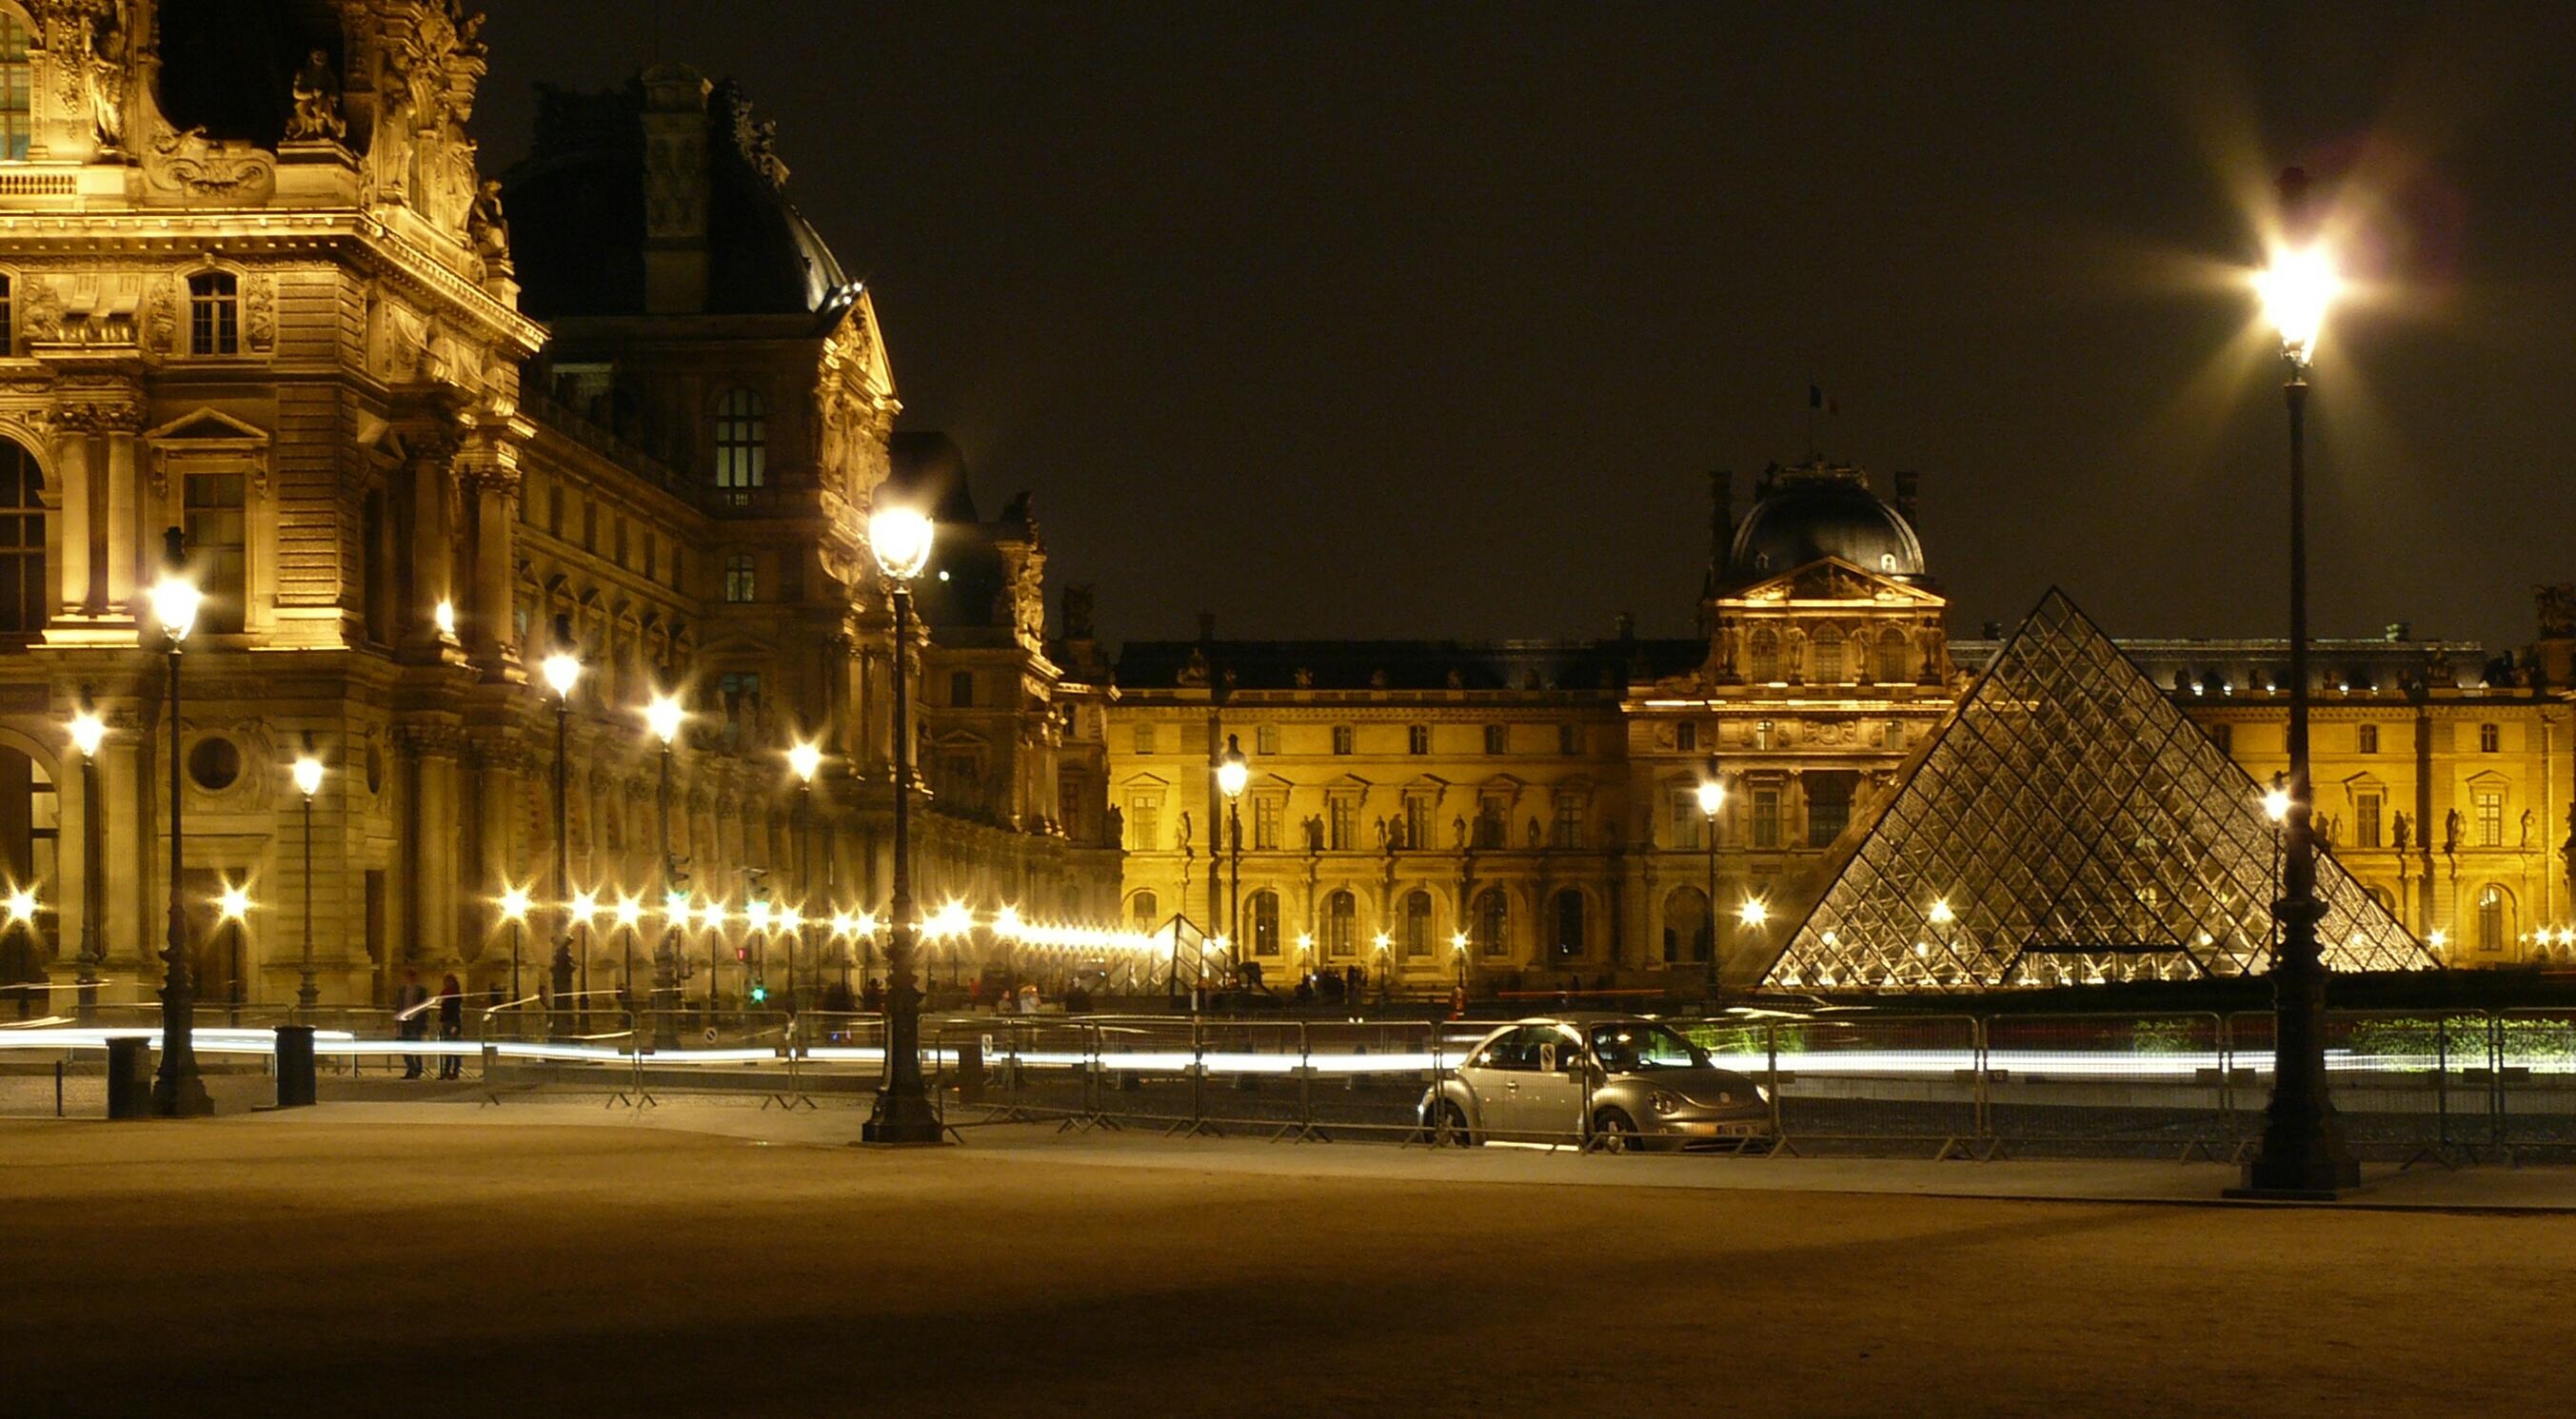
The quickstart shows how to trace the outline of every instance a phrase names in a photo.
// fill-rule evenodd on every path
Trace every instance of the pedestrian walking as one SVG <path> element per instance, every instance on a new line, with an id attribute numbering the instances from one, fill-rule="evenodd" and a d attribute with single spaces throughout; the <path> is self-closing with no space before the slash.
<path id="1" fill-rule="evenodd" d="M 885 994 L 880 982 L 871 975 L 865 982 L 859 998 L 860 1008 L 866 1013 L 879 1013 L 883 1010 L 885 1002 Z"/>
<path id="2" fill-rule="evenodd" d="M 462 1042 L 464 1030 L 464 999 L 462 983 L 454 973 L 444 975 L 437 1002 L 440 1041 L 453 1045 Z M 461 1079 L 462 1058 L 451 1049 L 442 1055 L 437 1076 L 443 1080 Z"/>
<path id="3" fill-rule="evenodd" d="M 1034 981 L 1025 981 L 1019 986 L 1018 997 L 1019 1013 L 1025 1016 L 1033 1016 L 1039 1012 L 1040 994 Z"/>
<path id="4" fill-rule="evenodd" d="M 416 970 L 407 968 L 397 999 L 397 1037 L 406 1041 L 417 1041 L 427 1038 L 430 998 L 428 990 L 420 981 Z M 404 1057 L 405 1067 L 404 1079 L 417 1079 L 423 1076 L 423 1057 L 416 1053 L 406 1053 Z"/>

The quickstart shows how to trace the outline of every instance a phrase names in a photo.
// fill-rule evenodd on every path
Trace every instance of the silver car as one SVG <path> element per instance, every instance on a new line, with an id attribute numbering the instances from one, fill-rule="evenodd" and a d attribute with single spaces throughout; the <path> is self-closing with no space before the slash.
<path id="1" fill-rule="evenodd" d="M 1706 1053 L 1671 1027 L 1652 1020 L 1622 1016 L 1568 1015 L 1527 1019 L 1500 1027 L 1480 1041 L 1422 1100 L 1420 1119 L 1426 1136 L 1437 1137 L 1444 1123 L 1450 1139 L 1465 1145 L 1497 1140 L 1561 1143 L 1578 1140 L 1606 1151 L 1743 1145 L 1772 1135 L 1769 1095 L 1749 1077 L 1714 1065 Z"/>

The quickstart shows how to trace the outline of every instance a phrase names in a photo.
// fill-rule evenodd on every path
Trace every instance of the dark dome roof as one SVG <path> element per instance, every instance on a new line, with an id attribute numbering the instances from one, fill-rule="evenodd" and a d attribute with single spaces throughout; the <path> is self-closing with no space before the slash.
<path id="1" fill-rule="evenodd" d="M 1731 581 L 1741 584 L 1775 576 L 1828 557 L 1840 558 L 1866 570 L 1909 579 L 1923 576 L 1926 570 L 1920 542 L 1906 519 L 1871 491 L 1860 469 L 1825 465 L 1776 470 L 1770 486 L 1737 529 L 1727 562 Z"/>
<path id="2" fill-rule="evenodd" d="M 591 95 L 543 88 L 535 152 L 509 171 L 503 190 L 522 308 L 537 317 L 638 315 L 646 310 L 643 85 L 639 79 L 620 90 Z M 707 312 L 721 314 L 790 314 L 822 311 L 847 280 L 837 259 L 782 190 L 783 170 L 766 151 L 766 126 L 751 123 L 747 103 L 729 83 L 713 88 L 707 114 Z"/>

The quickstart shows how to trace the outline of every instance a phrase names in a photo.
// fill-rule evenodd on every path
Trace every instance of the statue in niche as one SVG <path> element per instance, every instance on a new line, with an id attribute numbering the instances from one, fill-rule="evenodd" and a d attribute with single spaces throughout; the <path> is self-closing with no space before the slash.
<path id="1" fill-rule="evenodd" d="M 2519 847 L 2528 851 L 2533 845 L 2535 826 L 2535 816 L 2533 810 L 2527 807 L 2521 813 L 2519 821 Z"/>
<path id="2" fill-rule="evenodd" d="M 2443 850 L 2446 855 L 2455 855 L 2460 845 L 2464 820 L 2460 812 L 2454 808 L 2447 811 L 2444 822 L 2444 837 Z"/>
<path id="3" fill-rule="evenodd" d="M 102 155 L 121 155 L 125 127 L 126 35 L 113 12 L 94 16 L 89 22 L 88 42 L 81 53 L 71 58 L 83 87 L 92 124 Z"/>
<path id="4" fill-rule="evenodd" d="M 1526 823 L 1527 830 L 1526 835 L 1527 847 L 1533 850 L 1539 849 L 1542 845 L 1542 835 L 1539 823 L 1536 818 L 1531 818 Z"/>
<path id="5" fill-rule="evenodd" d="M 1466 824 L 1463 816 L 1453 816 L 1453 850 L 1463 850 L 1466 845 Z"/>
<path id="6" fill-rule="evenodd" d="M 1187 850 L 1192 842 L 1193 825 L 1190 813 L 1184 810 L 1179 816 L 1176 832 L 1176 847 Z"/>
<path id="7" fill-rule="evenodd" d="M 341 87 L 326 50 L 316 47 L 292 78 L 291 87 L 294 109 L 285 133 L 289 141 L 337 141 L 345 138 L 347 129 L 341 110 Z"/>
<path id="8" fill-rule="evenodd" d="M 502 201 L 503 184 L 497 179 L 484 179 L 467 214 L 467 231 L 470 244 L 491 274 L 505 274 L 510 270 L 509 247 L 509 227 Z"/>
<path id="9" fill-rule="evenodd" d="M 2395 813 L 2393 823 L 2393 845 L 2400 850 L 2408 848 L 2412 844 L 2409 836 L 2411 824 L 2407 814 L 2401 810 Z"/>

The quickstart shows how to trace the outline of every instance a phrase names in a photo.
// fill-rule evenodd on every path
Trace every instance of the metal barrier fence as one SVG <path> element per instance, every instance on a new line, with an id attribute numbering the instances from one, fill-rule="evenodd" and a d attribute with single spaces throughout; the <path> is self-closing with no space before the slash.
<path id="1" fill-rule="evenodd" d="M 2269 1014 L 1907 1016 L 1828 1012 L 1793 1017 L 1744 1014 L 1668 1021 L 1760 1097 L 1758 1126 L 1702 1140 L 1742 1151 L 1988 1158 L 2004 1154 L 2244 1158 L 2259 1135 L 2271 1077 Z M 1589 1147 L 1641 1140 L 1605 1137 L 1596 1097 L 1532 1070 L 1518 1079 L 1460 1065 L 1497 1025 L 1470 1021 L 1047 1015 L 931 1015 L 922 1022 L 923 1068 L 945 1113 L 964 1123 L 1054 1120 L 1064 1127 L 1126 1127 L 1320 1141 L 1346 1138 Z M 425 1078 L 451 1076 L 490 1104 L 521 1094 L 600 1094 L 610 1106 L 652 1107 L 671 1095 L 735 1097 L 788 1108 L 867 1107 L 885 1073 L 885 1026 L 877 1014 L 549 1009 L 534 999 L 473 1006 L 452 1038 L 432 1019 L 418 1038 L 382 1009 L 271 1010 L 257 1025 L 199 1024 L 196 1047 L 209 1074 L 260 1077 L 271 1072 L 276 1024 L 311 1023 L 321 1077 L 345 1098 L 430 1098 L 439 1092 L 381 1085 L 418 1059 Z M 2356 1152 L 2385 1161 L 2576 1158 L 2576 1010 L 2330 1012 L 2326 1044 L 2338 1111 Z M 106 1039 L 157 1031 L 153 1006 L 101 1006 L 89 1021 L 59 1016 L 0 1024 L 0 1116 L 103 1113 Z M 1477 1094 L 1529 1085 L 1517 1105 Z"/>

